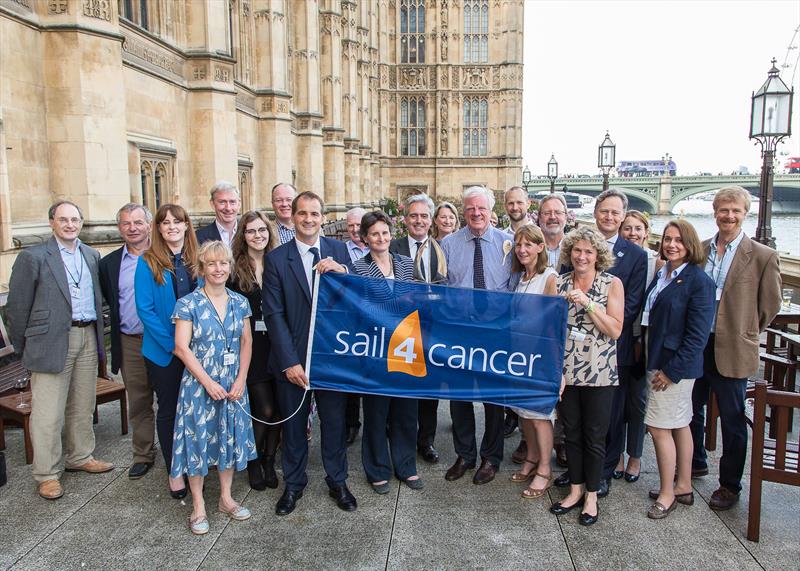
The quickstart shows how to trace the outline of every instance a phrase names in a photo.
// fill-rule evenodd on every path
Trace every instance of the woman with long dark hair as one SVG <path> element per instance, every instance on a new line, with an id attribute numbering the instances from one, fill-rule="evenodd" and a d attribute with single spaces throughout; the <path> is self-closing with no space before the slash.
<path id="1" fill-rule="evenodd" d="M 252 314 L 250 325 L 253 342 L 252 357 L 247 377 L 247 385 L 252 413 L 255 418 L 271 422 L 278 421 L 277 400 L 275 382 L 268 365 L 270 342 L 262 311 L 262 284 L 264 256 L 279 244 L 277 230 L 262 212 L 248 211 L 241 217 L 232 246 L 234 265 L 231 275 L 231 288 L 245 297 L 249 302 Z M 269 426 L 255 420 L 253 427 L 258 458 L 248 463 L 248 477 L 251 488 L 258 490 L 277 487 L 279 482 L 275 469 L 275 457 L 280 438 L 280 426 Z"/>

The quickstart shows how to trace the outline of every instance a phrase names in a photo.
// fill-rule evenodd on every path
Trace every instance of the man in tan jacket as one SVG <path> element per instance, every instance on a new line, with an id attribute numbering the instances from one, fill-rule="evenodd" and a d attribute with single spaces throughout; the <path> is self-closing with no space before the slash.
<path id="1" fill-rule="evenodd" d="M 699 477 L 708 474 L 707 460 L 704 445 L 705 407 L 713 390 L 719 407 L 723 444 L 719 478 L 720 486 L 711 496 L 710 507 L 717 510 L 726 510 L 738 502 L 746 456 L 748 432 L 745 417 L 745 393 L 748 378 L 757 372 L 759 365 L 759 336 L 777 314 L 781 301 L 781 282 L 777 251 L 749 239 L 742 230 L 742 224 L 750 207 L 750 195 L 743 187 L 733 186 L 719 190 L 713 201 L 714 215 L 719 231 L 712 239 L 704 242 L 707 259 L 705 271 L 716 283 L 717 312 L 704 354 L 704 375 L 696 381 L 693 392 L 694 415 L 691 424 L 694 446 L 692 476 Z"/>

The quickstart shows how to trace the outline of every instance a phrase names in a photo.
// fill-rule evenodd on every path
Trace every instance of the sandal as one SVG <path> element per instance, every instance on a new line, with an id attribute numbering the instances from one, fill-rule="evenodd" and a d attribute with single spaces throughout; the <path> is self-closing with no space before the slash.
<path id="1" fill-rule="evenodd" d="M 189 528 L 193 534 L 198 535 L 203 535 L 208 533 L 209 529 L 209 523 L 206 515 L 205 515 L 192 519 L 189 516 L 188 523 Z"/>
<path id="2" fill-rule="evenodd" d="M 538 473 L 534 475 L 547 480 L 546 485 L 542 488 L 535 488 L 529 487 L 525 489 L 522 493 L 522 497 L 526 499 L 533 499 L 537 498 L 542 497 L 553 484 L 554 477 L 552 473 L 545 475 Z"/>
<path id="3" fill-rule="evenodd" d="M 538 468 L 539 461 L 532 461 L 525 459 L 523 463 L 523 468 L 527 465 L 532 465 L 532 468 L 527 472 L 523 472 L 522 470 L 512 473 L 510 480 L 515 483 L 523 483 L 527 482 L 531 480 L 535 477 L 537 468 Z"/>

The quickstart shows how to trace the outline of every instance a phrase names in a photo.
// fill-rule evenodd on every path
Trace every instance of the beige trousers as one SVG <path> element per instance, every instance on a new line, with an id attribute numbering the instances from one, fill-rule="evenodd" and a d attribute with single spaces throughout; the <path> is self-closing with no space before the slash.
<path id="1" fill-rule="evenodd" d="M 121 334 L 121 343 L 122 355 L 121 372 L 128 396 L 128 408 L 129 418 L 133 429 L 132 433 L 133 463 L 153 463 L 155 454 L 154 449 L 155 419 L 153 406 L 154 402 L 153 391 L 147 377 L 144 360 L 142 356 L 142 338 Z"/>
<path id="2" fill-rule="evenodd" d="M 66 362 L 63 370 L 56 374 L 33 372 L 31 379 L 32 403 L 30 427 L 34 456 L 32 473 L 35 480 L 41 482 L 59 478 L 64 464 L 68 467 L 77 467 L 91 460 L 95 445 L 93 426 L 93 415 L 95 407 L 98 360 L 95 328 L 91 326 L 83 328 L 71 327 Z M 66 454 L 62 454 L 62 429 L 64 433 L 63 447 Z"/>

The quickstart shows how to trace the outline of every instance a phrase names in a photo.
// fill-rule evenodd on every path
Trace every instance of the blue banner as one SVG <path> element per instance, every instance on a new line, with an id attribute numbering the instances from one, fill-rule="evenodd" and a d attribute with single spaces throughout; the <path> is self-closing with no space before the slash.
<path id="1" fill-rule="evenodd" d="M 401 397 L 485 402 L 517 407 L 548 414 L 556 405 L 561 381 L 566 332 L 567 304 L 562 297 L 507 293 L 377 279 L 345 274 L 325 273 L 317 281 L 318 290 L 314 298 L 307 369 L 311 388 Z"/>

